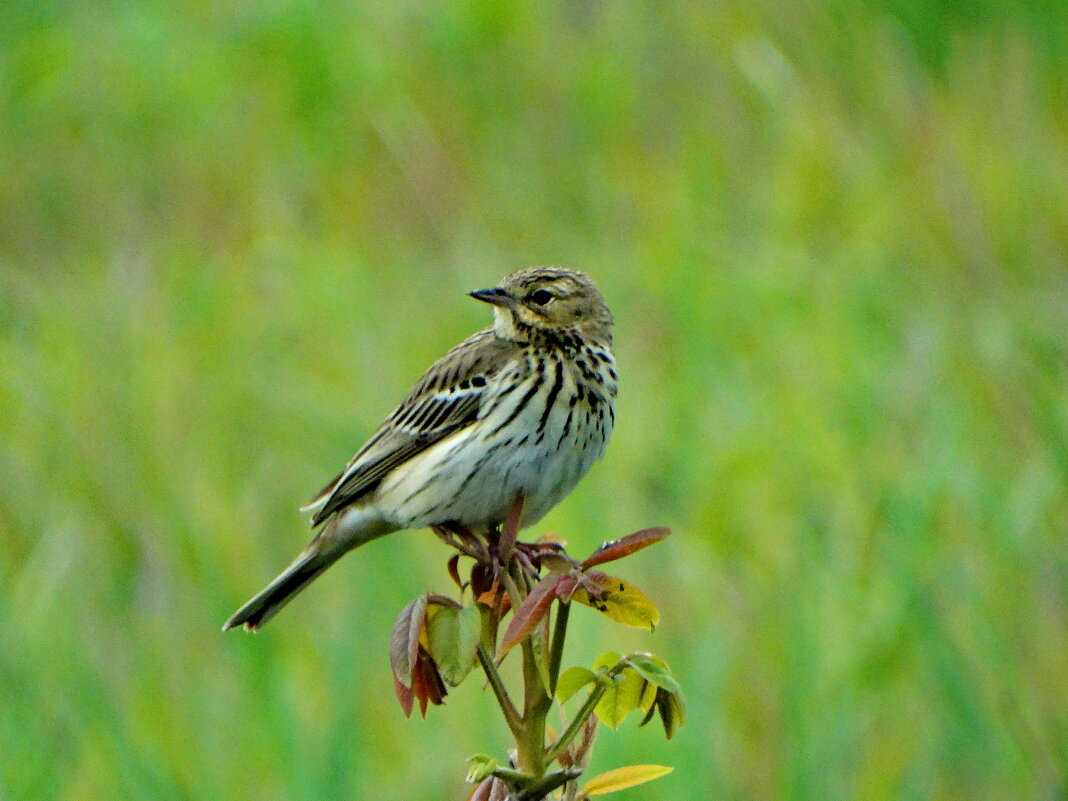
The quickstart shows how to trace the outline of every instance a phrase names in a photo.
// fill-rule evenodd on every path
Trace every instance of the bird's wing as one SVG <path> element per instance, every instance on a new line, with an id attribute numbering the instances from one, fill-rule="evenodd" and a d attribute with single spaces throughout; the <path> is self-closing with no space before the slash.
<path id="1" fill-rule="evenodd" d="M 354 502 L 377 486 L 388 473 L 424 451 L 447 436 L 476 421 L 492 375 L 509 356 L 508 351 L 518 347 L 515 343 L 495 337 L 492 329 L 484 329 L 456 346 L 430 367 L 404 400 L 352 459 L 344 470 L 330 482 L 304 507 L 304 511 L 316 510 L 311 523 L 317 526 L 338 510 Z"/>

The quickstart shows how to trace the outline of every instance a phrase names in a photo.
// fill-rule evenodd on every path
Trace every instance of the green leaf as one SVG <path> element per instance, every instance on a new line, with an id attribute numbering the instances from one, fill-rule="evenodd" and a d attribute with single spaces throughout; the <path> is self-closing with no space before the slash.
<path id="1" fill-rule="evenodd" d="M 656 707 L 660 715 L 665 731 L 666 739 L 670 740 L 685 721 L 685 709 L 680 696 L 660 689 L 657 695 Z"/>
<path id="2" fill-rule="evenodd" d="M 583 787 L 581 792 L 588 796 L 602 795 L 628 788 L 648 782 L 672 772 L 674 768 L 658 765 L 650 765 L 629 766 L 609 771 L 598 776 L 591 780 Z"/>
<path id="3" fill-rule="evenodd" d="M 576 666 L 567 669 L 558 677 L 556 692 L 557 701 L 564 703 L 583 687 L 588 684 L 597 682 L 597 676 L 589 669 L 580 666 Z"/>
<path id="4" fill-rule="evenodd" d="M 580 583 L 571 600 L 593 607 L 611 619 L 629 626 L 653 630 L 659 621 L 659 611 L 647 596 L 633 585 L 618 578 L 594 570 L 585 576 L 601 591 L 593 596 Z"/>
<path id="5" fill-rule="evenodd" d="M 473 605 L 460 609 L 449 607 L 443 607 L 431 617 L 427 627 L 428 650 L 434 659 L 444 680 L 454 686 L 458 685 L 473 668 L 477 657 L 477 650 L 481 634 L 481 615 Z"/>
<path id="6" fill-rule="evenodd" d="M 621 658 L 619 653 L 612 651 L 607 651 L 598 657 L 593 666 L 594 671 L 608 670 L 616 665 Z"/>
<path id="7" fill-rule="evenodd" d="M 641 676 L 633 670 L 628 668 L 611 679 L 602 698 L 598 703 L 595 711 L 599 719 L 611 728 L 616 729 L 630 713 L 639 707 L 642 701 L 643 689 L 647 686 Z"/>
<path id="8" fill-rule="evenodd" d="M 493 771 L 498 765 L 497 761 L 491 757 L 483 754 L 477 754 L 466 759 L 471 765 L 468 771 L 465 780 L 469 783 L 477 783 L 482 781 L 492 775 Z"/>
<path id="9" fill-rule="evenodd" d="M 671 674 L 667 664 L 658 657 L 651 654 L 636 654 L 628 657 L 626 662 L 647 681 L 672 693 L 680 693 L 681 687 Z"/>

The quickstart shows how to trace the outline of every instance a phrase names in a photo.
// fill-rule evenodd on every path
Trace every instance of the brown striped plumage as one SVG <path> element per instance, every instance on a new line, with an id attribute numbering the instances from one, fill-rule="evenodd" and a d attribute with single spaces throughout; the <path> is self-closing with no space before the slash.
<path id="1" fill-rule="evenodd" d="M 521 525 L 532 525 L 568 494 L 604 450 L 613 426 L 617 376 L 611 349 L 612 316 L 598 290 L 585 274 L 560 268 L 538 266 L 511 274 L 497 288 L 470 293 L 495 307 L 495 324 L 463 341 L 435 363 L 348 464 L 306 507 L 319 530 L 305 551 L 278 578 L 231 617 L 223 628 L 257 629 L 298 592 L 347 551 L 392 531 L 453 522 L 478 532 L 503 523 L 519 492 L 525 497 Z"/>

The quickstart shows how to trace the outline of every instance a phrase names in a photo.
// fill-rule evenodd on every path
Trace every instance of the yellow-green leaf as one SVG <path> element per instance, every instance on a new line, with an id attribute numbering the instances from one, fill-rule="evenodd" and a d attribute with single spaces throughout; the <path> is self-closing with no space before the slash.
<path id="1" fill-rule="evenodd" d="M 598 572 L 589 572 L 586 577 L 600 589 L 599 597 L 592 598 L 587 590 L 580 585 L 571 600 L 593 607 L 611 619 L 626 625 L 653 630 L 659 621 L 659 611 L 647 596 L 635 586 L 621 579 Z"/>
<path id="2" fill-rule="evenodd" d="M 589 796 L 602 795 L 631 787 L 648 782 L 672 772 L 674 768 L 658 765 L 635 765 L 609 771 L 594 778 L 582 788 L 582 793 Z"/>
<path id="3" fill-rule="evenodd" d="M 607 670 L 615 666 L 621 658 L 619 653 L 612 651 L 607 651 L 598 657 L 593 666 L 593 671 Z"/>
<path id="4" fill-rule="evenodd" d="M 595 710 L 599 719 L 612 729 L 616 729 L 630 713 L 639 707 L 642 701 L 643 689 L 647 686 L 641 676 L 632 669 L 626 669 L 615 677 L 609 682 L 604 694 L 598 703 Z"/>
<path id="5" fill-rule="evenodd" d="M 467 761 L 471 766 L 468 771 L 466 778 L 466 782 L 474 784 L 482 781 L 491 775 L 498 765 L 495 759 L 483 754 L 477 754 L 468 758 Z"/>
<path id="6" fill-rule="evenodd" d="M 430 653 L 433 657 L 443 678 L 451 685 L 456 686 L 468 675 L 475 663 L 481 632 L 481 616 L 476 606 L 469 606 L 461 609 L 450 607 L 442 607 L 430 618 L 426 632 Z"/>
<path id="7" fill-rule="evenodd" d="M 565 702 L 584 686 L 588 684 L 597 682 L 597 676 L 591 671 L 583 667 L 576 666 L 567 669 L 560 675 L 557 682 L 556 693 L 557 700 L 561 703 Z"/>

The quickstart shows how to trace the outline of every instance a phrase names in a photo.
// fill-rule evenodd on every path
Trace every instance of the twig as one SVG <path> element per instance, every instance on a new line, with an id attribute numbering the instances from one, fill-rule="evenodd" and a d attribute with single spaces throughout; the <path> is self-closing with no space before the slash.
<path id="1" fill-rule="evenodd" d="M 480 644 L 477 651 L 478 659 L 497 698 L 509 728 L 513 735 L 517 737 L 522 733 L 524 726 L 523 721 L 509 695 L 507 690 L 495 665 L 484 645 Z"/>
<path id="2" fill-rule="evenodd" d="M 592 690 L 574 718 L 565 730 L 547 750 L 545 757 L 546 763 L 550 763 L 562 753 L 579 732 L 586 721 L 593 713 L 595 708 L 607 689 L 607 683 L 602 682 Z"/>
<path id="3" fill-rule="evenodd" d="M 557 617 L 553 633 L 550 653 L 549 670 L 550 685 L 548 691 L 550 697 L 555 696 L 557 682 L 561 666 L 570 608 L 570 604 L 560 599 L 558 606 Z"/>

